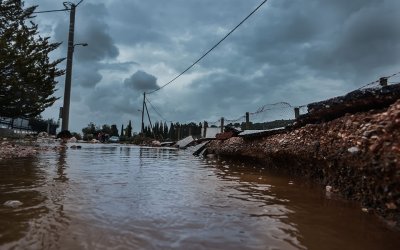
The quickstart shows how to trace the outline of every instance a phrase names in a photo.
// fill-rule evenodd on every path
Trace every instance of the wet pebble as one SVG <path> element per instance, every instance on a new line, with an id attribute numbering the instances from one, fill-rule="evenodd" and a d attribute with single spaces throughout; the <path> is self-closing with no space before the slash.
<path id="1" fill-rule="evenodd" d="M 356 154 L 361 150 L 357 147 L 356 146 L 348 148 L 348 150 L 347 151 L 352 154 Z"/>
<path id="2" fill-rule="evenodd" d="M 6 201 L 3 205 L 7 207 L 16 208 L 22 205 L 23 205 L 23 203 L 17 200 L 8 200 L 10 201 Z"/>

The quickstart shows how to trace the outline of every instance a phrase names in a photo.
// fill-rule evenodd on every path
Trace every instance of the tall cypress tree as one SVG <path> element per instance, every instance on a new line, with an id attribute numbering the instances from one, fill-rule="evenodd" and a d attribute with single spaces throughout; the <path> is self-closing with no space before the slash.
<path id="1" fill-rule="evenodd" d="M 127 137 L 131 137 L 132 135 L 132 128 L 131 121 L 130 119 L 127 127 L 125 130 L 125 134 Z"/>
<path id="2" fill-rule="evenodd" d="M 37 6 L 35 6 L 24 9 L 24 3 L 20 0 L 4 0 L 0 2 L 0 116 L 11 117 L 26 116 L 33 117 L 39 114 L 46 108 L 52 105 L 58 99 L 53 96 L 57 82 L 55 78 L 65 73 L 55 67 L 64 59 L 59 59 L 51 62 L 49 58 L 49 53 L 59 47 L 60 43 L 53 43 L 49 42 L 49 37 L 41 37 L 37 32 L 38 26 L 31 21 L 33 17 L 33 13 Z"/>
<path id="3" fill-rule="evenodd" d="M 173 123 L 171 121 L 169 132 L 169 137 L 171 140 L 175 140 L 175 128 Z"/>
<path id="4" fill-rule="evenodd" d="M 155 136 L 158 136 L 159 130 L 158 123 L 159 125 L 158 121 L 156 121 L 153 127 L 153 131 Z"/>
<path id="5" fill-rule="evenodd" d="M 163 133 L 164 139 L 168 138 L 168 134 L 169 130 L 168 132 L 168 126 L 166 122 L 164 122 L 164 126 Z"/>

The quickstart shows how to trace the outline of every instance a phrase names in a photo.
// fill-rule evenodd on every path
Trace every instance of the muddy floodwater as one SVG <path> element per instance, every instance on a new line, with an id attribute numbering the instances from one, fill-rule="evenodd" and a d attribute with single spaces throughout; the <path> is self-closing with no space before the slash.
<path id="1" fill-rule="evenodd" d="M 372 215 L 363 213 L 358 205 L 328 195 L 318 186 L 297 178 L 270 171 L 262 166 L 244 162 L 236 162 L 213 158 L 196 158 L 188 151 L 160 148 L 142 148 L 134 146 L 82 144 L 82 149 L 66 149 L 59 152 L 45 152 L 33 159 L 0 160 L 0 249 L 400 249 L 400 232 L 388 229 L 384 223 Z M 21 202 L 11 206 L 3 204 L 12 200 Z"/>

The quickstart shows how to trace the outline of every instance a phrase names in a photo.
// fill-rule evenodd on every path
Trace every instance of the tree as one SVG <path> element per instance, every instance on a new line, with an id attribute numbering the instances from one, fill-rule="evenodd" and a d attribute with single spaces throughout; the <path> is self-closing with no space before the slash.
<path id="1" fill-rule="evenodd" d="M 125 136 L 129 138 L 130 137 L 132 136 L 132 128 L 131 121 L 130 119 L 127 127 L 125 130 Z"/>
<path id="2" fill-rule="evenodd" d="M 152 129 L 150 125 L 146 125 L 148 126 L 145 126 L 144 131 L 146 137 L 153 137 Z"/>
<path id="3" fill-rule="evenodd" d="M 169 137 L 171 140 L 175 140 L 176 139 L 175 134 L 175 127 L 173 123 L 171 121 L 169 132 Z"/>
<path id="4" fill-rule="evenodd" d="M 110 136 L 111 132 L 111 127 L 109 125 L 105 124 L 102 126 L 101 132 L 103 132 L 105 134 L 109 134 Z"/>
<path id="5" fill-rule="evenodd" d="M 82 129 L 82 132 L 84 136 L 90 134 L 94 135 L 97 134 L 97 130 L 95 124 L 91 122 L 91 123 L 88 124 L 88 126 Z"/>
<path id="6" fill-rule="evenodd" d="M 58 99 L 52 95 L 55 91 L 56 83 L 55 78 L 64 74 L 64 71 L 55 67 L 64 59 L 60 59 L 53 61 L 49 61 L 49 53 L 59 47 L 60 43 L 53 43 L 49 42 L 49 37 L 40 37 L 37 32 L 38 26 L 30 20 L 33 18 L 33 13 L 37 6 L 35 6 L 24 9 L 24 3 L 20 0 L 4 0 L 0 2 L 0 116 L 15 118 L 21 116 L 34 117 L 42 112 L 46 108 L 52 105 Z"/>
<path id="7" fill-rule="evenodd" d="M 124 135 L 124 127 L 122 124 L 121 128 L 121 132 L 120 136 L 123 137 Z"/>
<path id="8" fill-rule="evenodd" d="M 159 132 L 159 125 L 158 121 L 156 121 L 153 127 L 153 131 L 155 136 L 158 136 Z"/>
<path id="9" fill-rule="evenodd" d="M 73 132 L 71 133 L 72 137 L 74 137 L 78 140 L 82 140 L 82 137 L 79 133 Z"/>
<path id="10" fill-rule="evenodd" d="M 116 124 L 112 124 L 111 127 L 111 131 L 110 135 L 113 136 L 119 136 L 118 130 Z"/>
<path id="11" fill-rule="evenodd" d="M 168 138 L 168 134 L 169 130 L 168 132 L 168 126 L 166 122 L 164 122 L 164 126 L 163 135 L 164 138 Z"/>

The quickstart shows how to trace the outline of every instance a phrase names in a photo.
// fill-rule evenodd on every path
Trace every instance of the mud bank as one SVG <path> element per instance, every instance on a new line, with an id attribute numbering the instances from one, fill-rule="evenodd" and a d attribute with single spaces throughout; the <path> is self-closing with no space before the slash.
<path id="1" fill-rule="evenodd" d="M 51 142 L 55 145 L 44 145 L 38 142 L 27 139 L 20 139 L 16 140 L 7 138 L 2 138 L 0 142 L 0 160 L 5 159 L 27 158 L 32 157 L 43 151 L 56 151 L 66 146 L 59 143 Z"/>
<path id="2" fill-rule="evenodd" d="M 305 176 L 320 183 L 322 187 L 329 185 L 332 191 L 336 192 L 346 198 L 359 201 L 364 211 L 375 213 L 384 218 L 392 226 L 400 228 L 400 99 L 387 108 L 360 113 L 351 114 L 320 124 L 313 124 L 282 133 L 260 138 L 251 138 L 233 137 L 229 139 L 212 141 L 207 148 L 207 153 L 212 153 L 223 156 L 236 157 L 249 157 L 263 161 L 268 167 L 281 169 L 297 175 Z"/>

